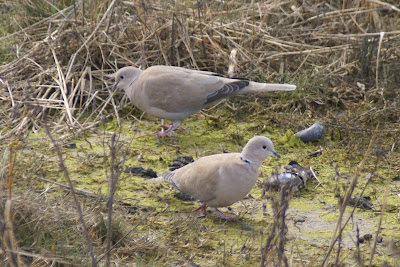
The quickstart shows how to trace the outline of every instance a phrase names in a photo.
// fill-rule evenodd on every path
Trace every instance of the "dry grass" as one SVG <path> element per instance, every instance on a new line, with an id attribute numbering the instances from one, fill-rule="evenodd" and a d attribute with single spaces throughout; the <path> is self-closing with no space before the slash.
<path id="1" fill-rule="evenodd" d="M 398 119 L 399 95 L 394 89 L 399 82 L 397 73 L 399 69 L 399 13 L 393 3 L 373 1 L 345 1 L 342 6 L 324 2 L 311 4 L 306 1 L 302 5 L 294 1 L 267 1 L 263 3 L 209 2 L 200 1 L 188 3 L 92 1 L 96 9 L 88 8 L 88 3 L 81 1 L 44 17 L 30 17 L 26 12 L 40 8 L 23 1 L 18 4 L 8 3 L 4 6 L 18 8 L 19 21 L 9 21 L 16 28 L 24 28 L 0 38 L 7 45 L 2 48 L 14 59 L 0 66 L 2 115 L 6 115 L 10 108 L 29 104 L 38 108 L 39 112 L 30 111 L 26 116 L 19 116 L 8 123 L 11 130 L 21 127 L 36 127 L 44 113 L 57 116 L 55 124 L 67 123 L 70 128 L 81 130 L 90 127 L 101 118 L 116 112 L 119 107 L 103 88 L 112 83 L 104 76 L 123 66 L 133 65 L 145 68 L 157 64 L 174 65 L 210 70 L 226 74 L 229 63 L 229 55 L 233 48 L 237 50 L 235 74 L 257 80 L 293 82 L 299 86 L 299 95 L 288 105 L 290 111 L 306 113 L 311 112 L 331 118 L 336 114 L 330 114 L 326 107 L 336 106 L 358 112 L 352 120 L 371 123 L 382 118 L 389 122 Z M 375 102 L 368 110 L 356 102 Z M 2 129 L 0 139 L 6 138 L 7 132 Z M 3 118 L 2 125 L 8 125 Z"/>
<path id="2" fill-rule="evenodd" d="M 288 124 L 299 126 L 320 117 L 331 129 L 331 135 L 359 131 L 373 132 L 392 138 L 400 133 L 400 96 L 398 88 L 400 81 L 400 12 L 397 1 L 358 0 L 346 1 L 187 1 L 58 1 L 58 8 L 46 0 L 36 1 L 2 1 L 0 15 L 4 25 L 0 27 L 0 142 L 6 145 L 0 147 L 0 178 L 2 182 L 2 206 L 6 199 L 13 199 L 14 224 L 26 227 L 27 239 L 34 243 L 47 236 L 56 243 L 44 246 L 42 251 L 18 250 L 16 242 L 22 247 L 26 240 L 13 241 L 12 228 L 8 234 L 9 243 L 2 253 L 15 262 L 28 261 L 32 263 L 57 262 L 61 265 L 72 265 L 90 262 L 89 251 L 84 245 L 81 226 L 73 210 L 77 207 L 66 198 L 48 199 L 40 194 L 20 193 L 11 197 L 12 173 L 20 140 L 24 138 L 27 129 L 38 130 L 47 122 L 53 133 L 64 134 L 59 140 L 93 128 L 109 116 L 119 118 L 118 112 L 126 103 L 124 97 L 120 102 L 105 88 L 113 83 L 106 75 L 126 65 L 133 65 L 145 68 L 156 64 L 181 66 L 227 74 L 239 76 L 261 81 L 292 83 L 298 85 L 298 91 L 289 98 L 285 96 L 272 96 L 269 110 L 275 111 L 271 118 L 278 125 Z M 163 255 L 171 253 L 166 246 L 144 236 L 130 242 L 123 238 L 143 221 L 136 221 L 136 226 L 117 229 L 113 243 L 124 242 L 117 247 L 113 260 L 122 262 L 140 255 Z M 93 241 L 95 255 L 103 255 L 107 224 L 92 211 L 83 210 L 82 214 L 88 226 L 87 232 Z M 71 239 L 75 244 L 64 258 L 52 250 L 66 235 L 65 230 L 75 234 Z M 256 100 L 244 107 L 253 116 L 260 116 L 268 112 L 259 108 Z M 99 200 L 91 199 L 87 205 L 92 208 L 97 206 Z M 124 222 L 123 212 L 114 216 L 114 220 Z M 41 219 L 50 222 L 42 229 Z M 235 60 L 229 58 L 233 50 L 236 55 Z M 125 251 L 124 246 L 135 249 Z M 183 259 L 176 255 L 177 263 Z M 379 120 L 379 129 L 374 128 Z M 18 251 L 15 255 L 7 252 Z"/>

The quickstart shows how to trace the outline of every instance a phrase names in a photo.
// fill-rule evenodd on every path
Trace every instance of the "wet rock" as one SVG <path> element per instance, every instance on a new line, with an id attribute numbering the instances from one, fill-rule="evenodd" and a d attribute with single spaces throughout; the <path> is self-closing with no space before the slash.
<path id="1" fill-rule="evenodd" d="M 366 234 L 363 236 L 365 241 L 370 241 L 372 238 L 372 234 Z"/>
<path id="2" fill-rule="evenodd" d="M 126 173 L 129 173 L 135 176 L 137 176 L 145 178 L 155 178 L 157 177 L 157 173 L 154 170 L 150 169 L 145 169 L 139 166 L 127 166 L 125 170 Z"/>
<path id="3" fill-rule="evenodd" d="M 70 142 L 63 145 L 64 148 L 73 149 L 77 148 L 77 147 L 76 143 L 72 142 Z"/>
<path id="4" fill-rule="evenodd" d="M 319 139 L 323 136 L 324 130 L 324 125 L 320 122 L 316 122 L 311 126 L 296 133 L 295 135 L 296 135 L 304 142 L 309 142 L 314 141 Z"/>
<path id="5" fill-rule="evenodd" d="M 291 161 L 287 166 L 283 167 L 283 171 L 279 173 L 273 175 L 269 178 L 265 184 L 267 188 L 271 188 L 277 190 L 284 186 L 289 186 L 292 191 L 298 191 L 306 185 L 307 180 L 313 176 L 309 168 L 305 168 L 300 165 L 295 161 Z"/>
<path id="6" fill-rule="evenodd" d="M 128 209 L 128 214 L 136 214 L 137 212 L 137 207 L 132 207 Z"/>
<path id="7" fill-rule="evenodd" d="M 245 224 L 244 224 L 242 225 L 241 226 L 241 230 L 250 231 L 254 230 L 252 229 L 254 228 L 249 225 Z"/>
<path id="8" fill-rule="evenodd" d="M 358 242 L 360 243 L 364 243 L 366 240 L 367 242 L 371 241 L 373 236 L 371 235 L 373 234 L 366 234 L 358 238 Z M 379 241 L 379 237 L 382 243 L 382 237 L 380 236 L 378 236 L 378 238 L 377 242 L 380 243 Z"/>
<path id="9" fill-rule="evenodd" d="M 368 200 L 370 200 L 370 197 L 363 196 L 363 197 L 357 195 L 353 195 L 350 199 L 348 203 L 351 206 L 355 206 L 359 208 L 367 209 L 368 210 L 372 210 L 373 206 Z"/>
<path id="10" fill-rule="evenodd" d="M 306 217 L 302 216 L 297 216 L 293 218 L 293 221 L 296 223 L 301 223 L 306 221 Z"/>
<path id="11" fill-rule="evenodd" d="M 174 159 L 173 160 L 168 166 L 170 167 L 169 170 L 172 171 L 176 169 L 180 168 L 194 161 L 193 157 L 189 156 L 181 156 L 183 157 L 178 157 Z"/>

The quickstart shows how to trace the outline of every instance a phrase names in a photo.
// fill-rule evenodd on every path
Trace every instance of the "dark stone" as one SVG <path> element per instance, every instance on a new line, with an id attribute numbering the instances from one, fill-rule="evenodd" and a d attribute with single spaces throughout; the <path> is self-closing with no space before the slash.
<path id="1" fill-rule="evenodd" d="M 178 157 L 174 159 L 173 160 L 168 166 L 170 167 L 169 170 L 172 171 L 176 169 L 178 169 L 194 161 L 193 157 L 189 156 L 181 156 L 183 157 Z"/>
<path id="2" fill-rule="evenodd" d="M 254 228 L 249 225 L 245 224 L 244 224 L 242 225 L 241 226 L 241 230 L 250 231 L 254 230 L 252 229 Z"/>
<path id="3" fill-rule="evenodd" d="M 372 234 L 366 234 L 362 237 L 364 237 L 364 240 L 369 241 L 372 239 Z"/>
<path id="4" fill-rule="evenodd" d="M 129 207 L 128 214 L 136 214 L 137 212 L 137 207 L 131 207 L 130 209 Z"/>
<path id="5" fill-rule="evenodd" d="M 77 147 L 76 143 L 72 142 L 68 143 L 67 143 L 62 146 L 65 148 L 73 149 L 77 148 Z"/>
<path id="6" fill-rule="evenodd" d="M 353 195 L 350 199 L 348 203 L 351 206 L 355 206 L 359 208 L 370 210 L 372 210 L 372 204 L 368 202 L 369 197 L 361 197 L 357 195 Z"/>
<path id="7" fill-rule="evenodd" d="M 364 243 L 364 241 L 370 241 L 372 238 L 372 234 L 366 234 L 364 235 L 360 237 L 359 236 L 358 242 L 360 243 Z"/>
<path id="8" fill-rule="evenodd" d="M 321 122 L 317 122 L 308 128 L 304 129 L 300 131 L 295 134 L 296 135 L 304 142 L 311 142 L 319 139 L 323 136 L 324 130 L 324 126 Z"/>
<path id="9" fill-rule="evenodd" d="M 293 219 L 295 223 L 304 222 L 306 221 L 306 218 L 303 216 L 298 216 L 294 218 Z"/>
<path id="10" fill-rule="evenodd" d="M 125 170 L 126 173 L 129 173 L 135 176 L 137 176 L 147 178 L 155 178 L 157 177 L 157 173 L 154 170 L 150 169 L 145 169 L 141 167 L 137 166 L 127 166 Z"/>

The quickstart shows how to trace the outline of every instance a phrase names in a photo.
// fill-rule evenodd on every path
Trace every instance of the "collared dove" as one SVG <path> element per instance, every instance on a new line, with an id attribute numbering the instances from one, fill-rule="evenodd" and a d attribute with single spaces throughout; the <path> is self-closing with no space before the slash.
<path id="1" fill-rule="evenodd" d="M 154 134 L 160 136 L 171 135 L 173 130 L 179 127 L 180 123 L 186 118 L 202 109 L 208 105 L 214 103 L 234 94 L 247 94 L 263 92 L 280 91 L 291 91 L 296 89 L 296 85 L 284 84 L 273 84 L 259 83 L 246 80 L 226 78 L 212 72 L 193 70 L 179 67 L 167 66 L 152 66 L 143 71 L 135 67 L 123 67 L 112 76 L 115 78 L 114 88 L 119 88 L 123 89 L 128 97 L 134 105 L 151 116 L 172 121 L 173 125 L 162 125 L 167 131 Z"/>
<path id="2" fill-rule="evenodd" d="M 148 180 L 149 183 L 167 182 L 171 184 L 180 191 L 198 200 L 203 203 L 196 211 L 201 210 L 205 216 L 206 213 L 206 205 L 215 208 L 217 212 L 227 219 L 227 216 L 217 209 L 219 207 L 226 207 L 238 201 L 247 195 L 256 183 L 258 174 L 258 170 L 264 159 L 270 156 L 280 156 L 275 152 L 273 143 L 269 138 L 262 136 L 255 136 L 248 141 L 241 153 L 232 153 L 216 154 L 203 157 L 179 169 L 169 172 L 163 173 L 160 177 Z"/>

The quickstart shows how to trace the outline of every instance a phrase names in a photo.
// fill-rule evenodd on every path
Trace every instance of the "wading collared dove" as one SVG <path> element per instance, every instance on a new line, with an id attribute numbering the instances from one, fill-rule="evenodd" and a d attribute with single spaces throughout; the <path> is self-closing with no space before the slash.
<path id="1" fill-rule="evenodd" d="M 258 174 L 258 170 L 264 159 L 270 156 L 280 156 L 275 152 L 273 143 L 269 138 L 262 136 L 255 136 L 248 141 L 241 153 L 231 153 L 217 154 L 203 157 L 183 167 L 172 172 L 163 173 L 160 177 L 145 181 L 150 183 L 167 182 L 171 184 L 180 191 L 202 202 L 202 205 L 194 211 L 201 210 L 205 216 L 206 213 L 206 205 L 215 208 L 218 213 L 227 219 L 229 218 L 216 208 L 220 207 L 226 207 L 238 201 L 247 195 L 256 183 Z"/>
<path id="2" fill-rule="evenodd" d="M 296 89 L 296 85 L 284 84 L 273 84 L 259 83 L 245 80 L 226 78 L 212 72 L 193 70 L 179 67 L 167 66 L 152 66 L 143 71 L 135 67 L 125 67 L 119 70 L 113 75 L 115 79 L 114 88 L 118 88 L 123 89 L 128 97 L 134 105 L 151 116 L 172 121 L 173 125 L 161 125 L 167 131 L 154 134 L 160 136 L 169 135 L 177 128 L 184 119 L 199 111 L 208 105 L 214 103 L 234 94 L 246 94 L 276 91 L 291 91 Z"/>

